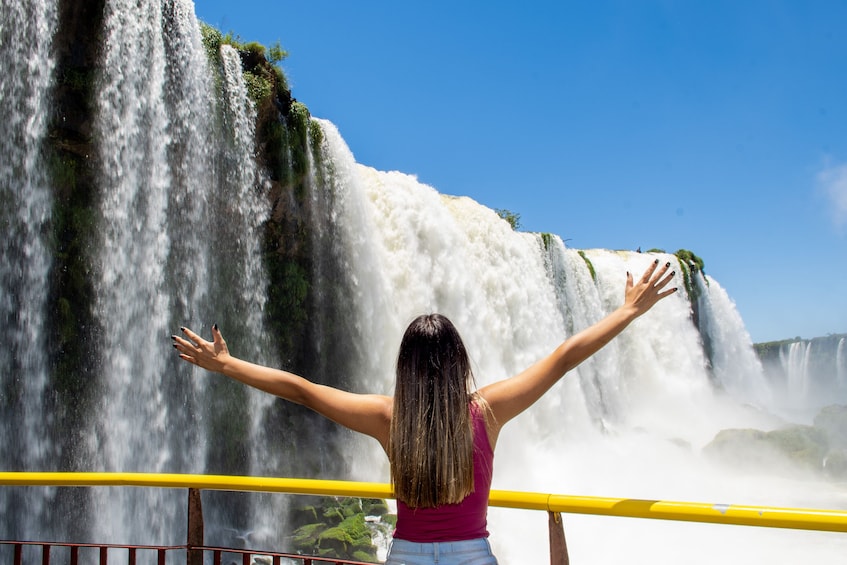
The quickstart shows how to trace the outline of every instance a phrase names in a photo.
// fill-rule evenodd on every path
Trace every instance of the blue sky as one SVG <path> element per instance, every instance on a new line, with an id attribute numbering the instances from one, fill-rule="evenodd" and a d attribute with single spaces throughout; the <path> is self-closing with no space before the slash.
<path id="1" fill-rule="evenodd" d="M 360 164 L 413 174 L 442 193 L 469 196 L 484 205 L 519 212 L 523 230 L 557 233 L 573 248 L 691 250 L 704 259 L 706 269 L 730 294 L 755 342 L 847 332 L 847 32 L 847 3 L 830 1 L 523 1 L 410 2 L 368 1 L 195 0 L 197 18 L 222 30 L 270 46 L 278 41 L 290 54 L 283 63 L 294 97 L 308 106 L 313 115 L 335 123 Z"/>

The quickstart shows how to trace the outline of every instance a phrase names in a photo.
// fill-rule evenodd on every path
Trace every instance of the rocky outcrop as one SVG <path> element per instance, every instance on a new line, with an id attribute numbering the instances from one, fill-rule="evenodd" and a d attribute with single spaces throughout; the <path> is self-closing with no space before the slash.
<path id="1" fill-rule="evenodd" d="M 771 431 L 764 431 L 752 429 L 734 429 L 722 430 L 703 450 L 704 454 L 735 469 L 753 472 L 762 471 L 792 473 L 800 471 L 811 471 L 838 480 L 847 479 L 847 406 L 833 405 L 823 408 L 811 426 L 794 425 Z"/>

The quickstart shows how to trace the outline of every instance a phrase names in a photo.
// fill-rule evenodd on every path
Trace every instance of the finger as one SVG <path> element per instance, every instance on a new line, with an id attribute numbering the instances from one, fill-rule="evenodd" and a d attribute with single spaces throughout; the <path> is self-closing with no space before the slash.
<path id="1" fill-rule="evenodd" d="M 663 278 L 659 278 L 663 273 L 657 274 L 656 281 L 653 285 L 656 289 L 660 289 L 666 286 L 675 276 L 676 272 L 672 270 L 672 272 L 668 274 Z M 663 270 L 667 270 L 667 266 L 666 268 Z"/>
<path id="2" fill-rule="evenodd" d="M 665 297 L 678 291 L 678 287 L 673 287 L 673 288 L 663 291 L 657 294 L 658 298 L 661 299 Z"/>
<path id="3" fill-rule="evenodd" d="M 182 359 L 190 363 L 195 364 L 197 363 L 196 359 L 188 355 L 180 353 L 179 356 Z"/>
<path id="4" fill-rule="evenodd" d="M 655 259 L 653 263 L 649 266 L 642 276 L 641 281 L 643 283 L 649 282 L 659 263 L 659 259 Z"/>
<path id="5" fill-rule="evenodd" d="M 221 345 L 224 341 L 218 325 L 215 323 L 212 328 L 213 342 L 217 345 Z"/>
<path id="6" fill-rule="evenodd" d="M 191 341 L 198 345 L 206 341 L 200 336 L 189 329 L 185 327 L 182 327 L 181 330 Z"/>

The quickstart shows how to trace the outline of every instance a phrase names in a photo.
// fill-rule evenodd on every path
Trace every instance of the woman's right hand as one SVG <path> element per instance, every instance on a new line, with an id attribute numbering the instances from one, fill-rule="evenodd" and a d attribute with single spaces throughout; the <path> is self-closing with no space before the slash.
<path id="1" fill-rule="evenodd" d="M 212 329 L 212 335 L 213 341 L 209 342 L 185 327 L 180 329 L 187 338 L 171 335 L 174 347 L 179 353 L 179 357 L 184 360 L 195 365 L 213 372 L 223 372 L 224 365 L 231 358 L 226 344 L 216 323 Z"/>

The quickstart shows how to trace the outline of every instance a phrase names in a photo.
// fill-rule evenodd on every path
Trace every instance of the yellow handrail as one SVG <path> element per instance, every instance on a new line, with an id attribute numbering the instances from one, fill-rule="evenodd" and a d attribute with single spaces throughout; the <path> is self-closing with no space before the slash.
<path id="1" fill-rule="evenodd" d="M 847 511 L 685 502 L 597 497 L 496 490 L 491 490 L 490 506 L 570 513 L 766 527 L 841 532 L 847 532 Z M 394 498 L 390 485 L 379 483 L 287 478 L 187 474 L 68 472 L 0 472 L 0 486 L 130 486 L 213 490 L 270 492 L 372 498 Z"/>

